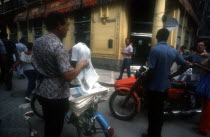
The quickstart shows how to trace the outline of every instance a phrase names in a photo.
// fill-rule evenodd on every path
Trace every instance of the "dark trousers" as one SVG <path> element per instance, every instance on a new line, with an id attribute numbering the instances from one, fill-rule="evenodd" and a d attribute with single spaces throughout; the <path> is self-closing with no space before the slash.
<path id="1" fill-rule="evenodd" d="M 12 88 L 12 80 L 13 72 L 10 72 L 10 70 L 12 67 L 12 62 L 10 61 L 8 56 L 6 55 L 0 55 L 0 64 L 1 70 L 1 74 L 0 78 L 1 76 L 1 81 L 3 81 L 5 83 L 6 87 L 7 90 L 11 90 Z"/>
<path id="2" fill-rule="evenodd" d="M 148 93 L 148 137 L 161 137 L 161 133 L 163 124 L 163 119 L 164 103 L 165 98 L 166 100 L 167 94 L 166 92 L 153 91 L 149 90 Z"/>
<path id="3" fill-rule="evenodd" d="M 44 137 L 60 137 L 63 127 L 64 121 L 64 117 L 66 112 L 68 111 L 69 107 L 69 103 L 68 98 L 64 99 L 49 99 L 39 96 L 38 95 L 38 99 L 40 103 L 42 106 L 44 117 L 45 122 L 44 133 Z"/>
<path id="4" fill-rule="evenodd" d="M 130 66 L 132 62 L 132 59 L 124 59 L 122 64 L 120 73 L 119 78 L 119 79 L 123 79 L 122 78 L 125 68 L 127 71 L 127 75 L 129 78 L 131 74 L 130 73 Z"/>
<path id="5" fill-rule="evenodd" d="M 28 80 L 28 85 L 26 93 L 27 98 L 28 96 L 29 98 L 36 85 L 36 74 L 35 70 L 28 70 L 24 71 L 24 73 L 26 76 Z"/>

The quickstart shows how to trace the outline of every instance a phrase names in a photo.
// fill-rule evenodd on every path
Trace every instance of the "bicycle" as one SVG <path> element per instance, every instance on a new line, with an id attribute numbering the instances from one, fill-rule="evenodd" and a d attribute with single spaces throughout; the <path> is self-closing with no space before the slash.
<path id="1" fill-rule="evenodd" d="M 89 108 L 85 111 L 79 116 L 78 117 L 72 113 L 66 113 L 65 117 L 65 121 L 69 124 L 71 123 L 72 124 L 76 127 L 77 131 L 79 137 L 112 137 L 114 134 L 114 129 L 110 126 L 106 120 L 101 114 L 101 113 L 97 111 L 98 105 L 96 100 L 96 102 L 94 101 L 90 108 Z M 31 103 L 31 107 L 35 115 L 36 114 L 39 118 L 43 119 L 43 114 L 41 109 L 41 105 L 39 103 L 36 95 L 32 97 Z"/>

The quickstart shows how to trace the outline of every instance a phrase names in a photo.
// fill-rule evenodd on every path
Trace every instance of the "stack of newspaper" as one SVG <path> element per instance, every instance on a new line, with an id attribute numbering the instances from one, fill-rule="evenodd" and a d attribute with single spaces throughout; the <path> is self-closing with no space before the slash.
<path id="1" fill-rule="evenodd" d="M 91 105 L 95 103 L 96 104 L 100 102 L 102 102 L 108 99 L 109 96 L 108 95 L 109 89 L 102 86 L 98 83 L 95 83 L 91 90 L 87 91 L 89 92 L 83 90 L 82 87 L 78 87 L 72 88 L 70 89 L 71 95 L 69 99 L 70 103 L 70 110 L 77 116 L 78 116 L 83 112 L 88 109 Z"/>
<path id="2" fill-rule="evenodd" d="M 77 61 L 77 63 L 79 63 L 83 60 L 87 60 L 89 63 L 88 67 L 87 67 L 83 69 L 82 70 L 77 77 L 71 84 L 80 85 L 80 87 L 72 88 L 70 90 L 70 98 L 69 98 L 71 109 L 75 114 L 77 116 L 78 116 L 83 112 L 88 109 L 91 105 L 95 103 L 95 104 L 108 99 L 108 95 L 109 89 L 102 86 L 97 82 L 99 78 L 98 74 L 95 71 L 92 64 L 91 60 L 91 56 L 90 49 L 83 43 L 79 43 L 72 47 L 72 53 L 73 61 Z"/>

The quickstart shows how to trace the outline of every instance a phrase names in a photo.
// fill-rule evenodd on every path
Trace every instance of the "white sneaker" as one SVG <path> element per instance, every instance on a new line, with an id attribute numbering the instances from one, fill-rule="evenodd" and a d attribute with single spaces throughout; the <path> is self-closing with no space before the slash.
<path id="1" fill-rule="evenodd" d="M 31 102 L 31 99 L 29 97 L 25 97 L 25 101 L 30 102 Z"/>

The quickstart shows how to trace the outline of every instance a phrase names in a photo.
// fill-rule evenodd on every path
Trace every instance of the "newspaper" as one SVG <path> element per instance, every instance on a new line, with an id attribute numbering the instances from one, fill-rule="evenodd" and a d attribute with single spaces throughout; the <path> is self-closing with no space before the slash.
<path id="1" fill-rule="evenodd" d="M 82 90 L 88 92 L 89 92 L 97 81 L 98 81 L 99 77 L 97 73 L 95 71 L 90 60 L 89 61 L 89 65 L 88 67 L 83 69 L 80 73 L 75 80 L 78 85 L 81 85 Z"/>
<path id="2" fill-rule="evenodd" d="M 70 96 L 69 98 L 71 110 L 75 113 L 76 116 L 78 116 L 92 105 L 92 104 L 97 103 L 104 101 L 108 99 L 108 95 L 109 89 L 102 86 L 97 82 L 99 78 L 99 77 L 92 65 L 91 60 L 91 56 L 90 49 L 83 43 L 79 43 L 75 45 L 74 45 L 72 49 L 72 56 L 71 60 L 73 61 L 77 61 L 77 63 L 79 63 L 83 60 L 87 60 L 89 62 L 89 66 L 83 69 L 82 70 L 76 78 L 72 84 L 80 85 L 80 87 L 72 88 L 70 90 Z"/>
<path id="3" fill-rule="evenodd" d="M 71 94 L 69 98 L 70 104 L 70 108 L 76 116 L 78 116 L 83 112 L 88 109 L 91 105 L 95 103 L 96 104 L 107 100 L 109 96 L 109 89 L 100 85 L 97 81 L 92 88 L 92 89 L 87 92 L 87 91 L 82 90 L 82 87 L 80 87 L 70 88 L 70 94 Z"/>

